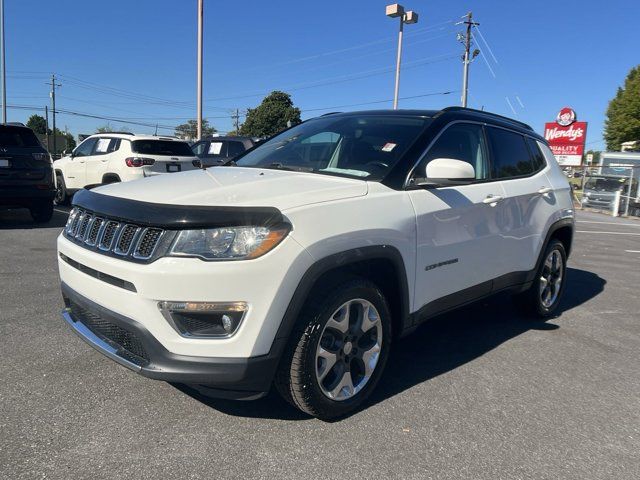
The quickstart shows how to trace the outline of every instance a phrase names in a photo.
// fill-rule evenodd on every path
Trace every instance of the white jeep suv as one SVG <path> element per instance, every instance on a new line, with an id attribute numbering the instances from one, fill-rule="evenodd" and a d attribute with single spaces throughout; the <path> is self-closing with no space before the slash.
<path id="1" fill-rule="evenodd" d="M 103 133 L 89 136 L 68 155 L 54 162 L 57 190 L 55 200 L 57 204 L 68 204 L 74 193 L 79 190 L 105 184 L 133 180 L 155 175 L 196 169 L 195 155 L 187 142 L 173 137 L 163 137 L 125 133 Z"/>
<path id="2" fill-rule="evenodd" d="M 557 310 L 566 278 L 565 271 L 573 235 L 574 214 L 569 185 L 543 138 L 525 124 L 485 112 L 452 107 L 439 111 L 376 111 L 333 114 L 309 120 L 280 134 L 224 166 L 79 191 L 67 224 L 57 243 L 66 321 L 89 344 L 120 364 L 149 378 L 188 384 L 212 396 L 240 399 L 260 398 L 274 385 L 288 401 L 309 414 L 325 419 L 341 416 L 357 408 L 371 393 L 382 374 L 394 340 L 435 315 L 506 289 L 516 294 L 523 308 L 544 317 Z"/>

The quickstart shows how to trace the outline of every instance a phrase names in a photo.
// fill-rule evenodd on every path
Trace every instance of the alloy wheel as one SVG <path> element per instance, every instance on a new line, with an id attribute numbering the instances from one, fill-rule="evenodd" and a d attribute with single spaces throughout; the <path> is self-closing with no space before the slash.
<path id="1" fill-rule="evenodd" d="M 382 324 L 379 313 L 372 303 L 363 299 L 352 299 L 342 305 L 333 313 L 323 329 L 316 352 L 316 378 L 323 394 L 334 401 L 343 401 L 351 398 L 362 390 L 369 381 L 378 363 L 382 346 Z"/>
<path id="2" fill-rule="evenodd" d="M 545 261 L 543 267 L 539 281 L 539 289 L 540 301 L 544 308 L 551 308 L 557 300 L 561 289 L 563 278 L 563 259 L 561 254 L 556 248 L 550 252 Z"/>

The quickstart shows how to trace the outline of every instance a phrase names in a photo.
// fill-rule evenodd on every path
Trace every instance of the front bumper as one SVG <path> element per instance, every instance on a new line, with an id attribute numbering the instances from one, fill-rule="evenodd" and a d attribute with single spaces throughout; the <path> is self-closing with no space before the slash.
<path id="1" fill-rule="evenodd" d="M 65 304 L 63 317 L 75 333 L 94 348 L 121 365 L 149 378 L 171 382 L 205 386 L 208 394 L 224 398 L 243 399 L 259 398 L 268 392 L 278 363 L 278 356 L 272 352 L 281 351 L 277 344 L 268 355 L 248 358 L 199 357 L 174 354 L 163 347 L 145 327 L 138 322 L 107 309 L 84 297 L 63 282 L 62 293 Z"/>

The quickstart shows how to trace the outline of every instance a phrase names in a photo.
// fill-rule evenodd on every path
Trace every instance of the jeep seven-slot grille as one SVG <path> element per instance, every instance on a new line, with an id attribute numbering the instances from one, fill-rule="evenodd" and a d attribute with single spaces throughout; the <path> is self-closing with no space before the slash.
<path id="1" fill-rule="evenodd" d="M 118 355 L 140 366 L 146 366 L 149 362 L 149 357 L 142 343 L 136 334 L 117 325 L 103 318 L 98 314 L 88 310 L 73 301 L 69 301 L 69 308 L 74 319 L 82 323 L 95 334 L 115 345 L 118 349 Z"/>
<path id="2" fill-rule="evenodd" d="M 69 239 L 87 248 L 96 249 L 100 252 L 131 260 L 149 260 L 153 255 L 165 231 L 159 228 L 145 227 L 104 217 L 74 206 L 71 212 L 64 230 L 64 235 Z"/>

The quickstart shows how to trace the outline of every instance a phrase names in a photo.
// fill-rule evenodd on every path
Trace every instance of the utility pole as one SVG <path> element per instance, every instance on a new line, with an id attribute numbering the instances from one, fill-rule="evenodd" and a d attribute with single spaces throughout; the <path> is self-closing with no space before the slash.
<path id="1" fill-rule="evenodd" d="M 235 130 L 236 135 L 239 135 L 239 109 L 237 108 L 235 109 L 235 113 L 232 117 L 234 122 Z"/>
<path id="2" fill-rule="evenodd" d="M 204 0 L 198 0 L 198 21 L 197 62 L 197 140 L 201 140 L 202 136 L 202 90 L 203 84 L 202 80 L 203 72 L 203 7 Z"/>
<path id="3" fill-rule="evenodd" d="M 55 94 L 55 88 L 62 85 L 56 83 L 55 74 L 52 74 L 51 79 L 51 83 L 48 85 L 51 85 L 51 90 L 50 95 L 52 102 L 52 121 L 53 143 L 53 155 L 55 155 L 57 150 L 56 129 L 56 117 Z"/>
<path id="4" fill-rule="evenodd" d="M 45 119 L 46 123 L 45 132 L 46 137 L 47 151 L 50 151 L 49 127 L 49 123 L 48 106 L 45 105 Z"/>
<path id="5" fill-rule="evenodd" d="M 466 25 L 466 36 L 459 35 L 459 40 L 463 40 L 465 45 L 465 52 L 463 58 L 463 77 L 462 100 L 462 106 L 467 108 L 468 86 L 469 63 L 479 54 L 478 50 L 474 51 L 472 56 L 470 52 L 471 46 L 471 33 L 472 27 L 480 25 L 472 20 L 472 12 L 469 12 L 466 16 L 466 20 L 463 22 L 459 22 Z"/>
<path id="6" fill-rule="evenodd" d="M 5 33 L 4 10 L 4 0 L 0 0 L 0 67 L 1 73 L 0 73 L 2 85 L 2 122 L 5 123 L 7 122 L 6 87 L 6 74 L 5 51 Z"/>

